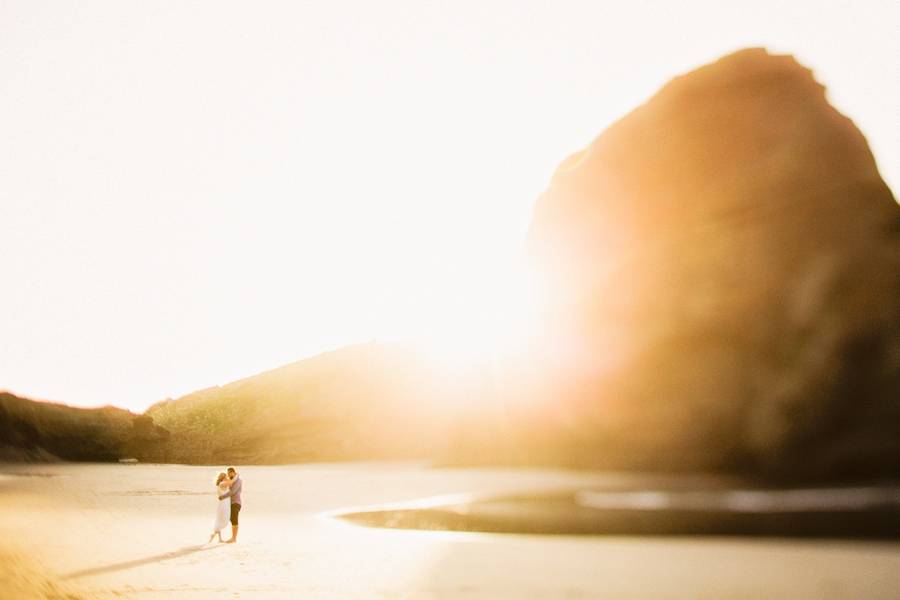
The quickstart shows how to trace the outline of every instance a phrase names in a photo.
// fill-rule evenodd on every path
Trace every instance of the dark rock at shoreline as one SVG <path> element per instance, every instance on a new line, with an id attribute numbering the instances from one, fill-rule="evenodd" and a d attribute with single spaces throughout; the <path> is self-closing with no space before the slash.
<path id="1" fill-rule="evenodd" d="M 88 409 L 31 400 L 0 392 L 0 462 L 52 462 L 62 460 L 100 462 L 113 462 L 125 456 L 138 456 L 142 460 L 163 462 L 166 458 L 165 448 L 168 432 L 154 423 L 151 417 L 134 414 L 122 409 L 111 407 Z"/>
<path id="2" fill-rule="evenodd" d="M 536 206 L 527 246 L 542 278 L 548 327 L 538 359 L 546 411 L 521 418 L 539 423 L 551 449 L 562 444 L 580 463 L 621 468 L 743 471 L 775 479 L 852 479 L 900 476 L 900 209 L 881 177 L 865 140 L 853 123 L 828 104 L 823 87 L 795 59 L 755 49 L 741 51 L 672 81 L 646 103 L 616 123 L 584 149 L 563 162 Z"/>

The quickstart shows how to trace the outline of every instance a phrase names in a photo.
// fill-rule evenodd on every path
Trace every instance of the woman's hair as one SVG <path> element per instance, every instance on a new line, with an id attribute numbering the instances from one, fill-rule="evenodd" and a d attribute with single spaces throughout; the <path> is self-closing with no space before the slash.
<path id="1" fill-rule="evenodd" d="M 226 473 L 224 472 L 220 472 L 217 477 L 216 482 L 217 487 L 222 481 L 222 480 L 226 478 Z"/>

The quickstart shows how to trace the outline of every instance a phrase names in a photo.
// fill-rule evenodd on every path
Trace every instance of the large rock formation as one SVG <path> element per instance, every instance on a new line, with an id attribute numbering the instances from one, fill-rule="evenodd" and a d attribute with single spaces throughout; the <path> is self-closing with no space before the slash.
<path id="1" fill-rule="evenodd" d="M 616 123 L 583 150 L 564 161 L 537 204 L 527 244 L 542 278 L 549 328 L 542 352 L 553 413 L 540 415 L 544 427 L 550 421 L 581 455 L 580 462 L 621 467 L 743 470 L 772 477 L 833 478 L 900 476 L 900 209 L 880 176 L 866 141 L 854 124 L 828 104 L 823 87 L 795 59 L 755 49 L 742 51 L 673 80 L 643 105 Z"/>

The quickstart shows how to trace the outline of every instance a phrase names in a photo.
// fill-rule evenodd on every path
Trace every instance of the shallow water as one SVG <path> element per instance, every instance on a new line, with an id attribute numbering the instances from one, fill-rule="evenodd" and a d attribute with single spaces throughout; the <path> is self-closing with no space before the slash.
<path id="1" fill-rule="evenodd" d="M 434 469 L 406 462 L 240 467 L 245 484 L 239 543 L 234 545 L 204 544 L 215 515 L 214 477 L 220 468 L 166 465 L 0 465 L 0 534 L 68 584 L 96 597 L 183 598 L 578 598 L 893 598 L 900 587 L 900 544 L 887 542 L 639 536 L 547 536 L 394 530 L 360 527 L 332 517 L 332 513 L 438 497 L 462 500 L 634 484 L 633 477 L 552 470 Z"/>

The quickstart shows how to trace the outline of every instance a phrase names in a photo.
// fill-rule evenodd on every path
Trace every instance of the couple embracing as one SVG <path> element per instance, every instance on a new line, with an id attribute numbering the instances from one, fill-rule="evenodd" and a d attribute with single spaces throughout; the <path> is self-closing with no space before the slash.
<path id="1" fill-rule="evenodd" d="M 241 509 L 241 499 L 242 479 L 233 467 L 229 467 L 226 472 L 219 473 L 216 482 L 217 493 L 219 501 L 213 531 L 207 543 L 211 542 L 217 535 L 220 542 L 233 543 L 237 542 L 238 528 L 238 516 Z M 227 542 L 222 539 L 221 530 L 226 527 L 230 519 L 231 524 L 232 536 Z"/>

